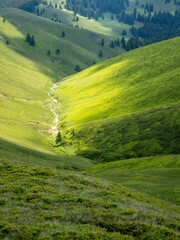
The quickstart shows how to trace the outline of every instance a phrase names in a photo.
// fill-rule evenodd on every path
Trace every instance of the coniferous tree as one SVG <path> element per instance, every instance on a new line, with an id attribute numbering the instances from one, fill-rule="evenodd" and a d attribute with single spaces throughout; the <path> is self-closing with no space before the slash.
<path id="1" fill-rule="evenodd" d="M 76 65 L 75 70 L 76 72 L 80 72 L 81 70 L 80 66 L 78 65 Z"/>
<path id="2" fill-rule="evenodd" d="M 115 48 L 115 45 L 114 41 L 111 41 L 110 46 L 111 48 Z"/>
<path id="3" fill-rule="evenodd" d="M 66 35 L 64 31 L 63 31 L 61 35 L 63 39 Z"/>
<path id="4" fill-rule="evenodd" d="M 101 46 L 104 46 L 105 42 L 103 37 L 101 40 Z"/>
<path id="5" fill-rule="evenodd" d="M 124 30 L 123 28 L 122 33 L 123 36 L 127 36 L 127 33 L 125 29 Z"/>
<path id="6" fill-rule="evenodd" d="M 33 34 L 32 36 L 28 33 L 27 32 L 26 41 L 27 42 L 30 44 L 28 45 L 35 46 L 36 42 L 35 44 L 35 40 Z"/>
<path id="7" fill-rule="evenodd" d="M 102 50 L 100 50 L 98 56 L 102 58 L 103 57 L 103 53 Z"/>
<path id="8" fill-rule="evenodd" d="M 50 48 L 47 52 L 47 55 L 50 56 L 51 55 L 51 51 Z"/>
<path id="9" fill-rule="evenodd" d="M 62 136 L 60 132 L 60 130 L 57 134 L 55 142 L 56 144 L 60 144 L 62 141 Z"/>
<path id="10" fill-rule="evenodd" d="M 126 47 L 126 41 L 124 37 L 122 37 L 121 42 L 122 48 L 126 49 L 127 45 Z"/>
<path id="11" fill-rule="evenodd" d="M 36 43 L 35 42 L 34 36 L 32 35 L 30 43 L 31 46 L 35 46 Z"/>
<path id="12" fill-rule="evenodd" d="M 60 49 L 56 49 L 56 53 L 58 56 L 61 52 Z"/>
<path id="13" fill-rule="evenodd" d="M 31 37 L 29 33 L 27 33 L 26 40 L 26 42 L 30 43 L 31 39 Z"/>

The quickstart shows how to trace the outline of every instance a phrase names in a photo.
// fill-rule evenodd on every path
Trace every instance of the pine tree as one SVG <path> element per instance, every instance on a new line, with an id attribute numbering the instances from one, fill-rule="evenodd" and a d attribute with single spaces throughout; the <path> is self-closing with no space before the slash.
<path id="1" fill-rule="evenodd" d="M 76 65 L 75 70 L 76 72 L 80 72 L 81 70 L 80 66 L 78 65 Z"/>
<path id="2" fill-rule="evenodd" d="M 34 36 L 32 35 L 30 43 L 31 46 L 35 46 L 36 43 L 35 42 Z"/>
<path id="3" fill-rule="evenodd" d="M 127 33 L 125 29 L 122 30 L 122 35 L 125 36 L 127 35 Z"/>
<path id="4" fill-rule="evenodd" d="M 98 55 L 99 57 L 103 57 L 103 53 L 102 50 L 100 50 Z"/>
<path id="5" fill-rule="evenodd" d="M 114 41 L 111 41 L 110 47 L 113 48 L 115 48 L 115 45 Z"/>
<path id="6" fill-rule="evenodd" d="M 126 49 L 127 45 L 126 47 L 126 41 L 124 37 L 122 37 L 121 42 L 122 48 Z"/>
<path id="7" fill-rule="evenodd" d="M 66 35 L 64 31 L 63 31 L 61 35 L 63 39 Z"/>
<path id="8" fill-rule="evenodd" d="M 55 142 L 56 144 L 60 144 L 62 141 L 62 136 L 60 132 L 60 130 L 57 134 Z"/>
<path id="9" fill-rule="evenodd" d="M 104 46 L 105 42 L 103 37 L 101 41 L 101 46 Z"/>
<path id="10" fill-rule="evenodd" d="M 58 56 L 61 52 L 60 49 L 56 49 L 56 53 Z"/>
<path id="11" fill-rule="evenodd" d="M 52 55 L 51 54 L 51 50 L 48 50 L 47 53 L 48 56 Z"/>
<path id="12" fill-rule="evenodd" d="M 29 33 L 27 33 L 26 40 L 26 42 L 30 43 L 31 39 L 31 37 Z"/>

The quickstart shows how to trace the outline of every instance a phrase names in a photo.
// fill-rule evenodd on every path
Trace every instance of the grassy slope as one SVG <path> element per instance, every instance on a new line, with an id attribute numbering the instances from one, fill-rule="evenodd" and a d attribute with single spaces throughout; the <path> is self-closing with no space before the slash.
<path id="1" fill-rule="evenodd" d="M 1 114 L 1 122 L 0 126 L 1 138 L 29 147 L 35 146 L 37 150 L 48 151 L 42 134 L 37 134 L 38 129 L 44 129 L 49 128 L 45 125 L 51 122 L 52 116 L 48 110 L 44 105 L 44 102 L 47 98 L 47 91 L 51 84 L 51 79 L 39 71 L 39 67 L 28 58 L 17 53 L 15 50 L 13 45 L 7 46 L 3 37 L 0 40 L 0 70 L 0 78 L 1 106 L 0 110 Z M 13 38 L 22 39 L 23 43 L 23 36 L 14 26 L 7 22 L 3 25 L 1 17 L 0 21 L 1 29 L 1 37 L 4 33 L 11 36 Z M 30 121 L 40 122 L 40 126 L 34 125 Z"/>
<path id="2" fill-rule="evenodd" d="M 148 156 L 160 153 L 174 153 L 178 152 L 179 110 L 179 85 L 178 81 L 179 77 L 179 38 L 169 40 L 133 51 L 101 63 L 69 78 L 60 84 L 60 88 L 56 93 L 64 103 L 64 114 L 63 125 L 65 125 L 70 138 L 77 141 L 77 147 L 81 153 L 85 150 L 90 151 L 85 155 L 95 159 L 114 160 L 120 158 L 126 158 Z"/>
<path id="3" fill-rule="evenodd" d="M 22 12 L 18 10 L 6 9 L 3 13 L 8 20 L 4 24 L 0 16 L 0 113 L 1 117 L 0 122 L 0 145 L 1 143 L 0 153 L 1 159 L 12 159 L 15 155 L 17 160 L 30 162 L 33 158 L 38 159 L 47 163 L 50 159 L 54 165 L 56 161 L 61 166 L 66 166 L 71 167 L 71 165 L 81 169 L 92 165 L 89 161 L 65 156 L 61 151 L 59 156 L 55 153 L 57 149 L 52 149 L 52 141 L 55 140 L 50 138 L 44 133 L 52 127 L 54 117 L 47 106 L 52 103 L 47 94 L 52 83 L 52 79 L 58 74 L 53 72 L 59 67 L 53 65 L 48 58 L 47 60 L 45 54 L 44 60 L 40 45 L 34 49 L 26 44 L 24 40 L 24 34 L 17 27 L 10 23 L 9 19 L 11 18 L 15 24 L 21 23 L 21 16 L 24 21 L 29 20 L 33 21 L 34 16 Z M 10 45 L 5 44 L 7 38 L 9 39 Z"/>
<path id="4" fill-rule="evenodd" d="M 16 163 L 18 162 L 10 163 L 6 161 L 1 161 L 0 166 L 1 169 L 0 174 L 1 195 L 0 206 L 0 237 L 3 239 L 63 239 L 104 239 L 121 240 L 149 239 L 158 240 L 163 239 L 170 240 L 174 240 L 178 239 L 178 217 L 179 209 L 171 204 L 163 203 L 144 195 L 131 191 L 120 185 L 101 180 L 95 179 L 90 176 L 74 172 L 39 166 L 35 159 L 35 167 Z"/>
<path id="5" fill-rule="evenodd" d="M 74 16 L 73 12 L 70 11 L 65 9 L 62 10 L 54 8 L 50 8 L 43 5 L 42 5 L 38 8 L 41 9 L 45 9 L 45 13 L 42 14 L 42 16 L 50 19 L 54 18 L 55 21 L 56 17 L 53 16 L 56 14 L 57 18 L 62 21 L 63 24 L 77 26 L 81 28 L 90 30 L 91 31 L 95 31 L 100 34 L 108 35 L 110 40 L 111 39 L 113 40 L 118 37 L 120 38 L 123 29 L 129 30 L 130 26 L 126 24 L 118 22 L 116 19 L 113 22 L 111 19 L 111 14 L 107 13 L 103 15 L 105 19 L 103 21 L 100 17 L 98 21 L 92 20 L 94 19 L 89 20 L 88 18 L 78 15 L 79 19 L 78 23 L 73 21 Z"/>
<path id="6" fill-rule="evenodd" d="M 82 67 L 86 67 L 90 64 L 92 64 L 94 60 L 99 61 L 97 55 L 100 48 L 99 40 L 95 34 L 88 31 L 75 29 L 58 24 L 52 22 L 35 16 L 17 9 L 4 8 L 0 8 L 0 96 L 1 100 L 0 111 L 1 115 L 0 128 L 0 137 L 7 141 L 30 148 L 36 149 L 38 151 L 53 152 L 43 132 L 51 128 L 54 115 L 46 108 L 51 102 L 47 94 L 53 81 L 66 75 L 74 72 L 74 68 L 78 63 Z M 25 41 L 25 37 L 28 32 L 35 35 L 36 45 L 34 48 L 28 45 Z M 106 57 L 115 54 L 116 50 L 114 50 L 109 47 L 104 47 Z M 57 48 L 61 49 L 62 53 L 59 57 L 54 53 Z M 60 36 L 63 30 L 67 33 L 64 39 Z M 53 52 L 50 57 L 46 55 L 49 48 Z M 10 45 L 4 44 L 8 38 Z M 6 18 L 6 23 L 2 21 L 3 17 Z M 59 61 L 53 62 L 54 59 Z M 37 122 L 40 124 L 35 124 Z"/>
<path id="7" fill-rule="evenodd" d="M 180 155 L 170 155 L 168 156 L 160 156 L 143 158 L 131 159 L 127 161 L 118 161 L 107 163 L 100 164 L 95 166 L 91 169 L 87 171 L 96 175 L 113 181 L 118 182 L 127 187 L 131 188 L 158 198 L 166 200 L 175 204 L 180 204 L 179 194 L 180 190 L 179 185 L 180 187 Z"/>

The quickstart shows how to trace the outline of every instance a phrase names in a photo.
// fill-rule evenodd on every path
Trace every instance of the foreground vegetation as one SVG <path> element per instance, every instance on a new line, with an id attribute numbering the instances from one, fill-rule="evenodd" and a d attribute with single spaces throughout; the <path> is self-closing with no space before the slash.
<path id="1" fill-rule="evenodd" d="M 94 174 L 104 179 L 105 178 L 113 181 L 118 182 L 125 186 L 157 198 L 165 200 L 178 205 L 180 204 L 179 194 L 180 178 L 179 180 L 180 172 L 180 155 L 168 155 L 166 156 L 156 156 L 144 158 L 139 158 L 112 162 L 95 165 L 95 166 L 88 170 L 89 173 Z"/>
<path id="2" fill-rule="evenodd" d="M 169 204 L 163 203 L 136 192 L 131 191 L 117 184 L 111 183 L 106 181 L 95 179 L 85 174 L 54 168 L 41 167 L 36 164 L 36 166 L 28 166 L 24 164 L 14 164 L 4 160 L 0 164 L 1 172 L 0 170 L 1 178 L 0 182 L 1 186 L 0 215 L 0 237 L 4 239 L 88 239 L 151 239 L 155 240 L 164 239 L 174 240 L 179 239 L 178 230 L 178 208 Z"/>
<path id="3" fill-rule="evenodd" d="M 61 123 L 64 128 L 64 143 L 74 145 L 78 154 L 100 161 L 109 161 L 128 158 L 148 156 L 160 154 L 179 153 L 178 139 L 179 133 L 179 86 L 178 82 L 179 74 L 179 54 L 176 53 L 179 48 L 179 37 L 130 52 L 96 65 L 80 73 L 69 78 L 60 84 L 60 89 L 56 91 L 56 96 L 63 102 L 64 110 Z"/>

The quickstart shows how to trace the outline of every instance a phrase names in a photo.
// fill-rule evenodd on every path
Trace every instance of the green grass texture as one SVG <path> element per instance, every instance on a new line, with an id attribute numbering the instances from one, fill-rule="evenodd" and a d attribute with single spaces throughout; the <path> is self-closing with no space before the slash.
<path id="1" fill-rule="evenodd" d="M 79 154 L 101 161 L 108 161 L 128 158 L 148 156 L 159 154 L 179 153 L 179 126 L 180 122 L 179 105 L 179 97 L 180 87 L 179 83 L 180 73 L 179 61 L 180 61 L 179 48 L 180 37 L 165 41 L 141 48 L 95 65 L 80 73 L 74 75 L 59 84 L 60 88 L 56 91 L 56 95 L 62 103 L 61 123 L 64 128 L 64 139 L 67 143 L 72 141 L 77 143 L 76 147 Z"/>
<path id="2" fill-rule="evenodd" d="M 180 172 L 180 155 L 167 155 L 165 156 L 157 156 L 142 158 L 131 159 L 99 164 L 95 166 L 88 170 L 88 172 L 100 177 L 108 179 L 115 182 L 118 182 L 127 187 L 147 194 L 154 197 L 165 200 L 178 205 L 180 204 L 179 191 L 180 193 L 180 178 L 179 180 Z"/>
<path id="3" fill-rule="evenodd" d="M 3 159 L 0 163 L 0 191 L 1 195 L 0 204 L 0 235 L 1 239 L 22 239 L 26 240 L 45 239 L 75 239 L 99 240 L 97 239 L 112 240 L 128 240 L 149 239 L 158 240 L 162 239 L 171 240 L 175 240 L 179 239 L 178 227 L 179 215 L 179 207 L 160 201 L 153 198 L 128 189 L 119 184 L 97 179 L 87 174 L 79 173 L 73 171 L 56 168 L 43 167 L 35 161 L 35 166 L 29 166 L 25 164 L 15 162 L 11 163 Z"/>

